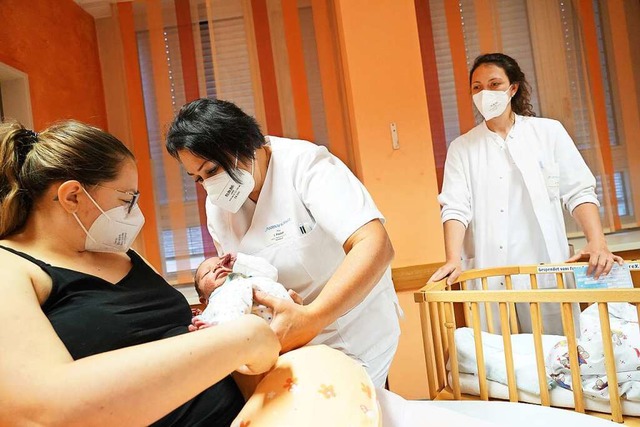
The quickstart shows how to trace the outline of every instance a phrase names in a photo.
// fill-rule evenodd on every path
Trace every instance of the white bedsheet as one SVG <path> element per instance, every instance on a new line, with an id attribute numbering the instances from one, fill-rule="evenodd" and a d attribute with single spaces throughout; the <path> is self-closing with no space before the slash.
<path id="1" fill-rule="evenodd" d="M 539 384 L 536 365 L 535 350 L 532 334 L 516 334 L 511 336 L 512 349 L 517 388 L 539 396 Z M 481 334 L 487 379 L 506 385 L 508 384 L 507 377 L 503 339 L 502 335 L 491 334 L 486 332 Z M 474 333 L 472 328 L 460 328 L 455 331 L 455 342 L 458 355 L 459 373 L 478 374 L 475 348 Z M 542 335 L 544 355 L 549 354 L 556 344 L 566 337 L 553 335 Z M 549 386 L 553 382 L 549 376 L 548 381 Z"/>
<path id="2" fill-rule="evenodd" d="M 605 420 L 591 416 L 560 409 L 537 406 L 522 403 L 471 401 L 427 401 L 407 400 L 389 391 L 382 389 L 377 389 L 377 395 L 380 403 L 383 419 L 383 427 L 410 427 L 433 426 L 460 427 L 486 427 L 493 426 L 503 427 L 516 425 L 522 427 L 578 426 L 583 427 L 612 427 L 617 425 Z"/>
<path id="3" fill-rule="evenodd" d="M 559 387 L 549 390 L 551 406 L 565 408 L 575 408 L 574 401 L 573 392 Z M 461 394 L 479 395 L 478 377 L 470 374 L 460 374 L 460 384 Z M 491 398 L 509 400 L 508 388 L 506 385 L 493 381 L 488 381 L 488 393 Z M 609 401 L 595 400 L 585 396 L 584 402 L 586 410 L 605 413 L 611 413 Z M 625 415 L 640 416 L 640 402 L 634 402 L 622 399 L 622 413 Z M 539 404 L 541 403 L 540 396 L 526 391 L 518 390 L 518 401 Z M 449 375 L 449 380 L 451 383 L 451 375 Z"/>
<path id="4" fill-rule="evenodd" d="M 426 401 L 406 400 L 400 396 L 385 389 L 375 389 L 380 405 L 382 416 L 382 427 L 408 427 L 431 426 L 464 427 L 489 427 L 496 426 L 496 424 L 485 421 L 480 418 L 457 412 L 455 409 L 441 408 L 434 405 L 432 401 Z"/>

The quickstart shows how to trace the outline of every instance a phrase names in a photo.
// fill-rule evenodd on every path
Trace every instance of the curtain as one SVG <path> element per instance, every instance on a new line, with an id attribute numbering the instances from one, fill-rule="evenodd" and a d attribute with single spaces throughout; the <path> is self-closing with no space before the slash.
<path id="1" fill-rule="evenodd" d="M 206 194 L 165 151 L 164 144 L 167 127 L 183 104 L 201 97 L 232 101 L 258 120 L 265 134 L 307 139 L 344 153 L 345 139 L 343 135 L 331 137 L 327 129 L 326 104 L 345 115 L 342 105 L 336 105 L 335 94 L 343 90 L 329 72 L 337 61 L 334 54 L 337 42 L 329 30 L 316 30 L 317 25 L 331 16 L 321 9 L 315 16 L 311 1 L 279 0 L 148 0 L 131 2 L 120 2 L 114 5 L 122 38 L 129 107 L 139 105 L 140 117 L 133 126 L 138 126 L 138 137 L 134 136 L 134 150 L 139 162 L 140 179 L 146 186 L 144 253 L 172 284 L 190 286 L 195 268 L 207 257 L 216 253 L 207 229 L 204 208 Z"/>

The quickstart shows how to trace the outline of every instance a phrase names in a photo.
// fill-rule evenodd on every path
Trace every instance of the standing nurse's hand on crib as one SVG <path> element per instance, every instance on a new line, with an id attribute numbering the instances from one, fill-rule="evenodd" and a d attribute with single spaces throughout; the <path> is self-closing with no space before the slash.
<path id="1" fill-rule="evenodd" d="M 587 272 L 588 276 L 592 274 L 595 278 L 599 278 L 602 275 L 607 275 L 612 268 L 614 263 L 623 264 L 623 258 L 610 252 L 607 246 L 606 241 L 602 240 L 592 241 L 587 243 L 587 245 L 566 261 L 569 262 L 576 262 L 584 258 L 589 258 L 589 266 Z"/>
<path id="2" fill-rule="evenodd" d="M 454 219 L 445 221 L 444 226 L 446 263 L 435 272 L 429 280 L 429 282 L 438 281 L 448 276 L 447 284 L 453 284 L 462 271 L 461 257 L 463 242 L 466 230 L 466 226 L 461 222 Z"/>
<path id="3" fill-rule="evenodd" d="M 588 257 L 589 263 L 587 274 L 598 278 L 602 275 L 608 275 L 615 261 L 622 266 L 623 260 L 620 256 L 612 254 L 607 245 L 600 221 L 598 208 L 595 204 L 589 203 L 582 203 L 573 210 L 572 214 L 584 232 L 587 242 L 586 246 L 579 251 L 573 256 L 566 261 L 569 262 L 575 262 Z"/>
<path id="4" fill-rule="evenodd" d="M 427 282 L 435 282 L 441 280 L 446 277 L 448 277 L 447 284 L 453 284 L 462 272 L 461 263 L 460 261 L 447 261 L 444 265 L 439 268 L 431 277 Z"/>

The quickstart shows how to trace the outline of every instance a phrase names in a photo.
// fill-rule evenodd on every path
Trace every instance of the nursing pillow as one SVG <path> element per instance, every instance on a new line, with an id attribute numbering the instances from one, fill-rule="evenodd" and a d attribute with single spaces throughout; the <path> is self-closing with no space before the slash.
<path id="1" fill-rule="evenodd" d="M 342 352 L 323 345 L 303 347 L 280 356 L 275 366 L 258 385 L 256 390 L 232 424 L 232 427 L 320 426 L 381 427 L 381 416 L 374 385 L 363 367 Z"/>

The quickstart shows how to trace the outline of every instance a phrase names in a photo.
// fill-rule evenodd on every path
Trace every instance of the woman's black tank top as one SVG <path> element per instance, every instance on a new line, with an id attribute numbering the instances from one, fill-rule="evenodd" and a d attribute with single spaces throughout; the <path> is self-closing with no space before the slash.
<path id="1" fill-rule="evenodd" d="M 132 249 L 127 252 L 133 266 L 124 278 L 114 284 L 96 276 L 50 265 L 27 254 L 4 246 L 0 247 L 36 264 L 52 278 L 52 290 L 42 309 L 60 338 L 74 359 L 81 358 L 134 345 L 150 342 L 188 332 L 188 326 L 191 321 L 191 309 L 184 296 L 170 285 L 159 275 Z M 153 425 L 164 426 L 228 426 L 240 410 L 244 401 L 233 379 L 229 376 Z"/>

